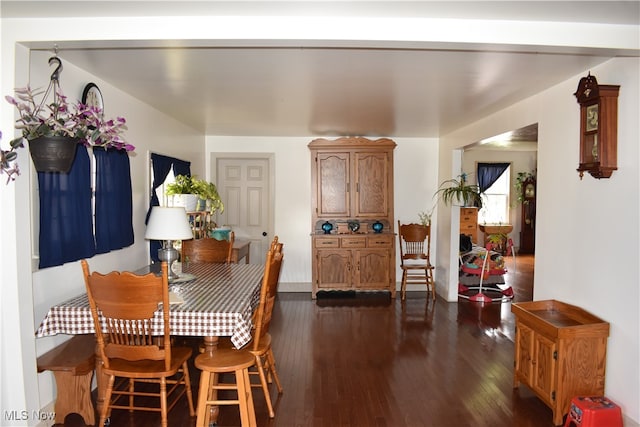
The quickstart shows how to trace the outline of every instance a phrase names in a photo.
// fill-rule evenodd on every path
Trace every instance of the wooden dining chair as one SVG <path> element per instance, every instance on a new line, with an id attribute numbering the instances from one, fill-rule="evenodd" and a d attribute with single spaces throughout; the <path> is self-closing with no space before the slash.
<path id="1" fill-rule="evenodd" d="M 436 297 L 433 273 L 434 267 L 431 263 L 430 258 L 430 237 L 431 225 L 427 226 L 413 223 L 409 224 L 402 224 L 398 220 L 399 234 L 400 259 L 402 272 L 401 293 L 401 299 L 405 301 L 407 284 L 426 284 L 427 292 L 431 291 L 434 302 Z"/>
<path id="2" fill-rule="evenodd" d="M 251 383 L 251 387 L 262 388 L 267 405 L 270 418 L 274 418 L 275 414 L 269 390 L 269 384 L 275 382 L 278 393 L 282 394 L 284 390 L 281 384 L 276 368 L 276 362 L 272 347 L 272 338 L 269 331 L 271 316 L 264 316 L 261 328 L 257 328 L 261 323 L 257 318 L 260 312 L 256 309 L 254 316 L 252 334 L 252 340 L 245 347 L 256 357 L 256 364 L 249 371 L 250 375 L 255 375 L 259 377 L 259 383 Z M 267 300 L 274 302 L 277 292 L 277 287 L 279 280 L 281 264 L 277 266 L 278 271 L 272 270 L 271 283 L 268 283 Z M 282 253 L 283 244 L 278 242 L 278 236 L 275 236 L 270 245 L 270 250 L 273 254 Z M 227 336 L 219 340 L 219 348 L 232 348 L 233 344 Z M 256 342 L 253 338 L 257 333 L 261 335 L 257 346 L 255 346 Z M 272 305 L 269 314 L 273 308 Z"/>
<path id="3" fill-rule="evenodd" d="M 190 347 L 172 347 L 170 337 L 169 316 L 168 271 L 166 261 L 161 264 L 161 277 L 151 273 L 144 275 L 115 271 L 108 274 L 90 273 L 87 261 L 81 260 L 82 267 L 95 330 L 98 354 L 102 362 L 102 370 L 108 379 L 98 425 L 103 426 L 112 409 L 142 410 L 161 412 L 161 426 L 167 427 L 167 414 L 186 392 L 190 415 L 195 416 L 188 366 L 187 362 L 193 353 Z M 161 323 L 163 333 L 159 336 L 152 336 L 152 324 Z M 142 398 L 147 403 L 151 395 L 159 399 L 159 404 L 155 407 L 142 404 Z M 159 384 L 152 391 L 149 386 L 136 390 L 138 382 Z M 122 387 L 114 387 L 116 377 L 126 379 Z"/>
<path id="4" fill-rule="evenodd" d="M 208 426 L 210 413 L 207 408 L 213 405 L 239 405 L 241 425 L 245 427 L 256 427 L 256 419 L 251 388 L 250 373 L 250 367 L 257 366 L 261 380 L 261 384 L 266 384 L 267 380 L 262 361 L 262 356 L 257 358 L 256 353 L 260 352 L 263 340 L 270 340 L 267 334 L 272 314 L 283 256 L 282 249 L 282 244 L 277 244 L 274 251 L 269 250 L 266 257 L 265 270 L 261 287 L 260 300 L 258 307 L 254 315 L 255 329 L 251 343 L 242 349 L 221 347 L 210 353 L 205 352 L 197 356 L 195 360 L 195 366 L 202 370 L 201 374 L 197 408 L 197 426 Z M 237 399 L 219 399 L 218 390 L 235 390 Z M 235 373 L 235 383 L 219 383 L 219 376 L 224 373 Z M 268 405 L 272 405 L 267 389 L 263 385 L 267 398 Z M 275 370 L 275 361 L 271 362 Z M 270 408 L 270 417 L 274 411 Z"/>
<path id="5" fill-rule="evenodd" d="M 282 395 L 283 389 L 276 368 L 276 362 L 272 347 L 272 337 L 269 331 L 271 320 L 271 316 L 277 293 L 277 288 L 279 281 L 280 271 L 282 262 L 273 267 L 272 274 L 266 279 L 269 281 L 266 285 L 266 300 L 268 305 L 265 309 L 265 313 L 260 322 L 260 310 L 256 311 L 254 322 L 255 327 L 252 332 L 253 336 L 253 341 L 248 344 L 249 349 L 256 359 L 256 370 L 250 370 L 250 374 L 254 374 L 258 375 L 260 380 L 259 384 L 252 384 L 253 387 L 261 387 L 263 391 L 269 413 L 270 418 L 274 418 L 275 414 L 269 390 L 269 384 L 275 382 L 278 393 Z M 275 254 L 282 254 L 283 244 L 278 242 L 278 237 L 276 236 L 271 245 L 271 251 Z M 257 341 L 256 336 L 260 338 Z"/>
<path id="6" fill-rule="evenodd" d="M 233 231 L 229 233 L 229 240 L 218 240 L 214 238 L 209 238 L 185 240 L 182 241 L 182 258 L 183 262 L 202 263 L 231 263 L 233 246 L 235 237 Z"/>

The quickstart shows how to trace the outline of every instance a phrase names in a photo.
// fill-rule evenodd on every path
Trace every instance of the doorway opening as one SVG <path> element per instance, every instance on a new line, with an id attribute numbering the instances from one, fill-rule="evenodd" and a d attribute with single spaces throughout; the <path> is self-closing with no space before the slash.
<path id="1" fill-rule="evenodd" d="M 516 262 L 508 262 L 510 270 L 505 279 L 514 281 L 515 302 L 531 300 L 533 296 L 533 271 L 535 263 L 535 251 L 530 248 L 529 240 L 535 236 L 535 191 L 527 203 L 522 203 L 524 189 L 517 186 L 519 176 L 531 174 L 537 170 L 537 154 L 538 124 L 535 123 L 524 127 L 479 141 L 464 147 L 462 151 L 462 171 L 477 171 L 477 163 L 505 162 L 510 164 L 508 175 L 504 179 L 509 184 L 505 195 L 504 188 L 505 182 L 500 183 L 502 190 L 496 190 L 496 199 L 503 201 L 497 205 L 489 203 L 485 212 L 480 211 L 477 225 L 493 223 L 511 224 L 513 228 L 508 237 L 512 239 L 515 248 Z M 492 188 L 486 191 L 489 197 L 483 197 L 483 202 L 491 198 L 494 192 Z M 478 241 L 483 241 L 483 237 L 480 232 Z M 520 253 L 521 246 L 525 250 Z M 491 214 L 486 213 L 490 208 Z M 472 173 L 472 179 L 476 179 Z"/>

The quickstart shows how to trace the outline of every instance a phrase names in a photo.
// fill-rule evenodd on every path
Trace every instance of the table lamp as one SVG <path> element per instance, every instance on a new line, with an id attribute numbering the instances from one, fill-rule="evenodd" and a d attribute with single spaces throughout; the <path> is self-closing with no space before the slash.
<path id="1" fill-rule="evenodd" d="M 151 240 L 159 240 L 163 241 L 163 247 L 158 250 L 158 257 L 160 261 L 166 261 L 168 265 L 168 278 L 170 282 L 180 277 L 172 271 L 172 263 L 178 259 L 178 252 L 173 246 L 173 240 L 185 240 L 193 238 L 192 230 L 187 217 L 186 210 L 182 207 L 165 207 L 153 206 L 146 228 L 145 238 Z"/>

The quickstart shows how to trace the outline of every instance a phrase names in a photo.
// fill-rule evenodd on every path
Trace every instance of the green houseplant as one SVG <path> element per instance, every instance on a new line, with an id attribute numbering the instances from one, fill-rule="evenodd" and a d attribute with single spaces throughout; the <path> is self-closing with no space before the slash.
<path id="1" fill-rule="evenodd" d="M 194 187 L 194 191 L 201 199 L 205 201 L 206 205 L 206 210 L 213 214 L 219 211 L 221 214 L 224 210 L 224 205 L 219 195 L 216 185 L 213 183 L 205 181 L 206 180 L 195 179 L 193 183 Z"/>
<path id="2" fill-rule="evenodd" d="M 195 189 L 194 178 L 184 175 L 177 175 L 174 182 L 167 184 L 165 191 L 167 195 L 193 194 L 195 194 Z"/>
<path id="3" fill-rule="evenodd" d="M 451 205 L 455 203 L 465 206 L 474 206 L 480 208 L 482 207 L 482 199 L 478 185 L 474 184 L 467 184 L 467 173 L 463 173 L 457 177 L 460 179 L 450 179 L 443 182 L 435 194 L 435 197 L 441 198 L 444 203 L 448 205 Z"/>
<path id="4" fill-rule="evenodd" d="M 175 181 L 166 185 L 165 192 L 168 196 L 173 196 L 173 201 L 175 206 L 183 206 L 187 212 L 198 211 L 197 206 L 199 197 L 196 193 L 196 189 L 195 178 L 184 175 L 176 175 Z"/>
<path id="5" fill-rule="evenodd" d="M 124 140 L 123 133 L 127 130 L 126 121 L 123 117 L 105 120 L 102 109 L 79 103 L 70 103 L 59 87 L 59 74 L 62 67 L 58 57 L 52 57 L 48 63 L 57 62 L 58 66 L 52 75 L 50 84 L 46 90 L 33 89 L 29 86 L 15 89 L 15 97 L 6 95 L 5 100 L 15 107 L 19 115 L 15 127 L 22 135 L 9 142 L 14 154 L 9 156 L 14 160 L 17 156 L 16 149 L 24 146 L 24 140 L 28 141 L 31 155 L 37 170 L 48 172 L 68 172 L 75 156 L 76 144 L 82 144 L 88 147 L 114 148 L 120 150 L 132 151 L 136 148 Z M 57 164 L 55 161 L 61 158 L 65 159 L 65 164 Z M 19 170 L 12 173 L 19 174 Z M 52 99 L 48 100 L 50 94 Z"/>
<path id="6" fill-rule="evenodd" d="M 212 214 L 218 211 L 223 212 L 224 206 L 218 193 L 217 188 L 214 184 L 198 178 L 184 175 L 177 175 L 174 182 L 167 184 L 165 192 L 170 196 L 179 196 L 183 199 L 180 203 L 184 206 L 187 211 L 195 211 L 206 210 L 211 212 Z M 204 200 L 205 205 L 199 206 L 199 200 Z M 189 201 L 184 201 L 185 198 Z M 188 195 L 188 197 L 183 196 Z"/>

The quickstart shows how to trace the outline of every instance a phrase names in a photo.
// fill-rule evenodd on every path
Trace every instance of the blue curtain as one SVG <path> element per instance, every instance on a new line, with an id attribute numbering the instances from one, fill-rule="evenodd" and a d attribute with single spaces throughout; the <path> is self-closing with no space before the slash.
<path id="1" fill-rule="evenodd" d="M 39 268 L 45 268 L 59 265 L 80 259 L 92 257 L 95 253 L 95 245 L 92 221 L 92 194 L 90 174 L 90 162 L 87 148 L 77 143 L 75 160 L 69 173 L 38 172 L 40 213 L 39 252 L 40 253 Z"/>
<path id="2" fill-rule="evenodd" d="M 93 152 L 96 160 L 96 186 L 95 209 L 95 229 L 96 253 L 103 253 L 133 245 L 134 237 L 132 221 L 133 212 L 132 203 L 132 191 L 129 156 L 126 151 L 122 150 L 94 148 Z"/>
<path id="3" fill-rule="evenodd" d="M 173 159 L 173 167 L 174 175 L 178 175 L 191 176 L 190 167 L 190 162 L 185 161 L 177 159 Z"/>
<path id="4" fill-rule="evenodd" d="M 480 193 L 483 193 L 495 183 L 495 182 L 504 172 L 510 165 L 510 163 L 478 163 L 477 168 L 478 184 Z"/>
<path id="5" fill-rule="evenodd" d="M 151 197 L 148 211 L 145 220 L 145 224 L 147 224 L 153 206 L 159 206 L 159 202 L 156 191 L 164 182 L 169 172 L 173 169 L 175 175 L 184 175 L 191 176 L 190 169 L 190 162 L 185 161 L 154 153 L 152 153 L 151 158 L 153 174 L 153 179 L 151 191 Z M 159 262 L 157 254 L 162 244 L 160 241 L 150 240 L 150 257 L 153 262 Z"/>

